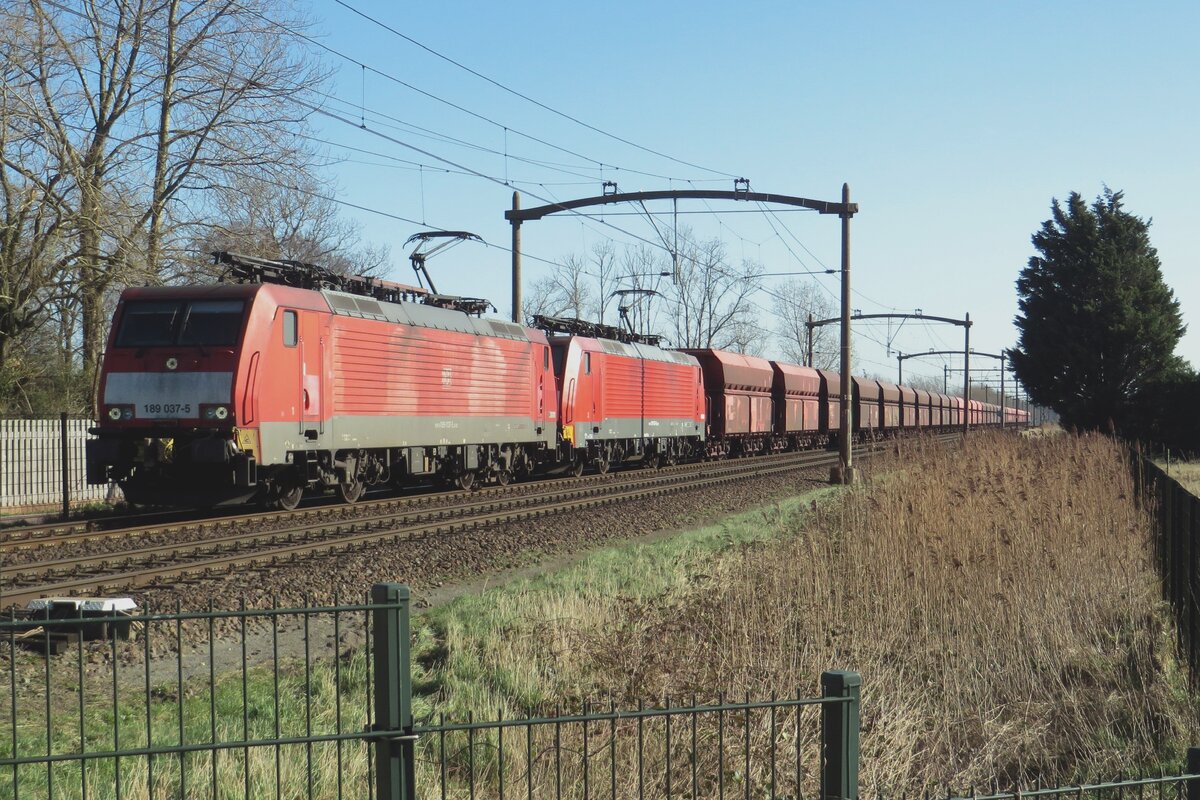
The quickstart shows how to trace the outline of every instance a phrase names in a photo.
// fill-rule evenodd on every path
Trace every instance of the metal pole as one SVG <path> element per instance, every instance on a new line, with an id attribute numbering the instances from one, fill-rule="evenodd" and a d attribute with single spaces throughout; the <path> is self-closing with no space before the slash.
<path id="1" fill-rule="evenodd" d="M 899 385 L 903 383 L 902 373 L 903 355 L 899 352 L 897 356 L 898 366 L 898 377 L 897 382 Z"/>
<path id="2" fill-rule="evenodd" d="M 1000 356 L 1000 365 L 1001 369 L 1000 376 L 1000 395 L 1001 399 L 1000 406 L 1000 425 L 1003 430 L 1006 416 L 1005 405 L 1005 355 L 1002 349 Z"/>
<path id="3" fill-rule="evenodd" d="M 523 324 L 521 281 L 521 221 L 515 217 L 512 221 L 512 244 L 511 248 L 512 256 L 512 321 L 519 324 Z M 514 190 L 512 201 L 512 209 L 515 213 L 521 209 L 520 193 Z"/>
<path id="4" fill-rule="evenodd" d="M 857 673 L 848 671 L 828 671 L 821 674 L 822 695 L 826 701 L 822 706 L 822 749 L 821 800 L 854 800 L 858 799 L 861 676 Z"/>
<path id="5" fill-rule="evenodd" d="M 854 477 L 851 452 L 852 406 L 851 318 L 850 245 L 850 192 L 848 184 L 844 182 L 842 192 L 843 210 L 841 216 L 842 225 L 841 238 L 841 346 L 841 397 L 839 445 L 840 451 L 841 482 L 848 485 L 852 483 Z"/>
<path id="6" fill-rule="evenodd" d="M 807 366 L 813 367 L 813 315 L 808 313 L 807 334 Z"/>
<path id="7" fill-rule="evenodd" d="M 971 326 L 969 312 L 965 316 L 964 367 L 964 412 L 963 429 L 964 435 L 969 431 L 970 425 L 970 330 Z"/>
<path id="8" fill-rule="evenodd" d="M 412 730 L 409 609 L 410 593 L 406 584 L 380 583 L 371 588 L 374 679 L 374 729 L 379 736 L 374 741 L 376 774 L 375 799 L 380 800 L 415 800 L 415 751 Z"/>
<path id="9" fill-rule="evenodd" d="M 948 373 L 949 371 L 948 364 L 944 364 L 944 375 L 943 390 L 943 394 L 948 394 Z"/>
<path id="10" fill-rule="evenodd" d="M 1185 769 L 1187 775 L 1200 775 L 1200 747 L 1189 747 L 1186 757 Z M 1200 800 L 1200 779 L 1195 778 L 1186 781 L 1184 785 L 1184 797 L 1188 800 Z"/>
<path id="11" fill-rule="evenodd" d="M 62 501 L 61 514 L 64 520 L 69 519 L 70 509 L 70 469 L 68 449 L 68 415 L 64 410 L 60 415 L 60 445 Z"/>

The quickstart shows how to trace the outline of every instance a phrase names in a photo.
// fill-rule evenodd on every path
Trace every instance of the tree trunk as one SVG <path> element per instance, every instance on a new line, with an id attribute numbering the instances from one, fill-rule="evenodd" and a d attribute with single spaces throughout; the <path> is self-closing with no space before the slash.
<path id="1" fill-rule="evenodd" d="M 162 90 L 156 139 L 156 151 L 149 224 L 147 234 L 146 268 L 148 275 L 157 277 L 162 269 L 161 260 L 163 219 L 167 197 L 166 179 L 169 155 L 170 137 L 170 125 L 176 68 L 175 57 L 175 40 L 177 25 L 178 0 L 171 0 L 168 7 L 167 36 Z"/>

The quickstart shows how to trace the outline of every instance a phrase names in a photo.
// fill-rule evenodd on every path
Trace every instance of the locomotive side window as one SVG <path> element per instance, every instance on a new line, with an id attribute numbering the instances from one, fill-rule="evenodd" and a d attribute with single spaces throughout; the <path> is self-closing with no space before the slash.
<path id="1" fill-rule="evenodd" d="M 168 346 L 174 343 L 176 329 L 185 304 L 178 301 L 129 301 L 124 304 L 124 311 L 116 340 L 116 346 L 127 347 L 141 347 Z"/>
<path id="2" fill-rule="evenodd" d="M 591 353 L 586 351 L 585 356 L 585 362 L 584 360 L 585 369 L 584 370 L 585 374 L 591 374 Z"/>
<path id="3" fill-rule="evenodd" d="M 288 347 L 294 347 L 297 343 L 297 313 L 294 311 L 289 311 L 285 310 L 283 320 L 283 333 L 284 345 Z"/>
<path id="4" fill-rule="evenodd" d="M 216 300 L 214 301 L 195 301 L 190 303 L 179 339 L 179 344 L 187 346 L 230 346 L 237 342 L 243 316 L 244 304 L 241 300 Z"/>

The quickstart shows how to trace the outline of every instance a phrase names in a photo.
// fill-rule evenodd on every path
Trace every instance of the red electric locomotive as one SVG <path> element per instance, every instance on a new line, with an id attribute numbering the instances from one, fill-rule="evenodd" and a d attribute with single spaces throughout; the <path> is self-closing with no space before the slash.
<path id="1" fill-rule="evenodd" d="M 561 438 L 561 459 L 577 474 L 590 464 L 602 473 L 621 463 L 670 463 L 696 455 L 705 437 L 705 416 L 703 386 L 699 362 L 689 354 L 657 348 L 654 337 L 640 336 L 612 326 L 578 320 L 536 316 L 533 323 L 552 334 L 549 340 L 555 366 Z"/>
<path id="2" fill-rule="evenodd" d="M 409 287 L 335 276 L 314 267 L 219 254 L 246 284 L 126 290 L 119 303 L 99 383 L 100 425 L 88 450 L 89 482 L 118 481 L 131 503 L 210 505 L 259 497 L 291 509 L 308 488 L 335 488 L 344 500 L 354 502 L 368 484 L 440 478 L 468 486 L 480 479 L 508 480 L 554 457 L 557 433 L 550 349 L 545 333 L 506 322 L 479 318 L 466 311 L 482 309 L 482 301 L 454 301 Z"/>

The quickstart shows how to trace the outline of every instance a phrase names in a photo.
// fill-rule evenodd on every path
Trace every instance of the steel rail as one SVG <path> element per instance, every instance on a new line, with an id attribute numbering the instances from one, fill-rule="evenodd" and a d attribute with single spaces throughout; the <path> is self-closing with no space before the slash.
<path id="1" fill-rule="evenodd" d="M 64 595 L 82 591 L 107 590 L 111 587 L 142 588 L 159 579 L 203 576 L 214 573 L 223 568 L 248 567 L 294 562 L 297 557 L 347 552 L 362 546 L 390 540 L 413 540 L 501 523 L 543 516 L 568 510 L 576 511 L 622 501 L 638 500 L 666 495 L 690 489 L 728 483 L 739 479 L 742 475 L 725 475 L 664 486 L 656 486 L 600 496 L 551 503 L 530 508 L 478 515 L 396 528 L 389 525 L 387 530 L 348 534 L 337 538 L 217 556 L 200 561 L 159 566 L 127 573 L 93 576 L 37 587 L 28 587 L 11 594 L 4 594 L 3 602 L 19 604 L 38 597 Z M 796 464 L 763 469 L 759 474 L 771 474 L 796 470 Z"/>
<path id="2" fill-rule="evenodd" d="M 579 485 L 515 494 L 509 497 L 476 499 L 472 494 L 465 497 L 468 501 L 452 505 L 413 509 L 399 515 L 389 512 L 330 522 L 320 522 L 282 529 L 237 533 L 220 537 L 164 544 L 130 550 L 74 556 L 49 561 L 0 566 L 0 585 L 14 586 L 13 579 L 51 575 L 68 570 L 82 570 L 135 559 L 153 560 L 157 557 L 181 557 L 207 551 L 219 552 L 222 548 L 270 543 L 299 536 L 320 536 L 329 531 L 338 531 L 347 527 L 385 523 L 404 524 L 451 519 L 478 511 L 494 511 L 531 505 L 550 499 L 582 498 L 606 492 L 619 486 L 657 485 L 688 481 L 690 474 L 662 474 L 639 472 L 631 480 L 618 483 Z M 742 462 L 722 462 L 710 471 L 715 472 L 727 471 L 734 474 L 753 472 L 761 464 Z M 803 468 L 811 458 L 802 456 L 786 460 L 789 467 Z"/>
<path id="3" fill-rule="evenodd" d="M 93 540 L 131 536 L 198 532 L 210 527 L 217 528 L 281 520 L 319 519 L 351 510 L 355 513 L 370 512 L 377 508 L 393 508 L 468 495 L 464 490 L 453 489 L 448 491 L 432 491 L 373 499 L 353 504 L 321 503 L 288 511 L 261 511 L 205 517 L 188 517 L 150 526 L 139 525 L 117 528 L 95 528 L 95 524 L 105 518 L 0 531 L 0 547 L 10 550 L 75 543 Z M 506 486 L 492 485 L 470 490 L 469 496 L 504 496 L 521 493 L 533 486 L 577 485 L 612 481 L 626 475 L 644 474 L 643 470 L 632 467 L 603 474 L 590 474 L 578 477 L 554 477 L 510 484 Z M 700 462 L 658 468 L 654 474 L 677 474 L 693 472 L 712 462 Z M 760 457 L 765 460 L 792 457 L 794 452 Z"/>

